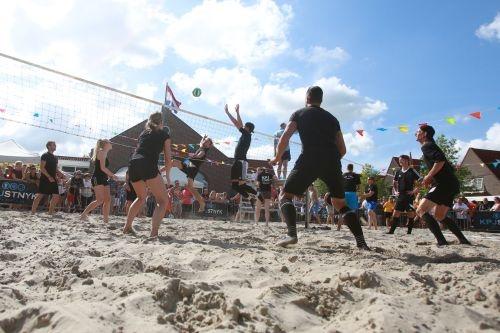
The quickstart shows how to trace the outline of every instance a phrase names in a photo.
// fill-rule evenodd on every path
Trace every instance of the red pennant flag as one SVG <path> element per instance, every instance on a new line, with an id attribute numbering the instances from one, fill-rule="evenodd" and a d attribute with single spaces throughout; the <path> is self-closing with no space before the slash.
<path id="1" fill-rule="evenodd" d="M 3 113 L 7 110 L 0 108 L 0 112 Z"/>
<path id="2" fill-rule="evenodd" d="M 361 130 L 356 130 L 356 131 L 360 136 L 364 136 L 363 132 L 364 134 L 364 130 L 360 129 Z"/>
<path id="3" fill-rule="evenodd" d="M 477 111 L 478 112 L 474 112 L 470 113 L 470 117 L 471 116 L 477 119 L 481 119 L 481 112 Z"/>

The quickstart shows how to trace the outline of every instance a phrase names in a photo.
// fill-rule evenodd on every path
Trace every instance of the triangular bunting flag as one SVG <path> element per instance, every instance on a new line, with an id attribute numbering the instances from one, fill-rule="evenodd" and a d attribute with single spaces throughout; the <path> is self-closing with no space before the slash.
<path id="1" fill-rule="evenodd" d="M 0 108 L 0 112 L 3 113 L 7 110 Z"/>
<path id="2" fill-rule="evenodd" d="M 376 130 L 381 131 L 384 132 L 382 131 L 387 131 L 387 128 L 377 128 Z"/>
<path id="3" fill-rule="evenodd" d="M 492 163 L 493 167 L 496 168 L 500 165 L 500 159 L 497 159 L 493 162 Z"/>
<path id="4" fill-rule="evenodd" d="M 398 129 L 403 133 L 408 133 L 409 131 L 409 126 L 407 125 L 402 125 L 398 126 Z"/>
<path id="5" fill-rule="evenodd" d="M 362 129 L 358 130 L 355 131 L 361 136 L 364 136 L 364 130 Z"/>
<path id="6" fill-rule="evenodd" d="M 39 113 L 34 113 L 33 116 L 35 117 L 39 117 Z"/>
<path id="7" fill-rule="evenodd" d="M 445 119 L 447 123 L 452 124 L 450 125 L 455 125 L 456 123 L 456 119 L 453 117 L 446 117 Z"/>
<path id="8" fill-rule="evenodd" d="M 477 119 L 481 119 L 481 112 L 477 111 L 478 112 L 474 112 L 470 113 L 470 117 L 471 116 Z"/>

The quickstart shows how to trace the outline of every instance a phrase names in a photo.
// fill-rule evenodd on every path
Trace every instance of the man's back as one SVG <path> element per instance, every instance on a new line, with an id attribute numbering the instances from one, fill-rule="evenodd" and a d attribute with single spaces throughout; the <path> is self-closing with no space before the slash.
<path id="1" fill-rule="evenodd" d="M 340 126 L 338 120 L 330 113 L 320 107 L 310 106 L 301 109 L 293 113 L 290 119 L 290 121 L 296 122 L 304 153 L 309 153 L 333 151 L 338 153 L 338 149 L 336 143 L 336 136 L 338 131 L 340 131 Z"/>

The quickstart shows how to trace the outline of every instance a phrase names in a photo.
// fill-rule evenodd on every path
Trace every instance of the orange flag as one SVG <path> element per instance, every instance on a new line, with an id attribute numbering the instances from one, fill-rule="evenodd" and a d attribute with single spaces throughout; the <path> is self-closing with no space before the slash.
<path id="1" fill-rule="evenodd" d="M 470 116 L 475 117 L 473 118 L 481 119 L 481 112 L 477 111 L 478 112 L 474 112 L 470 113 Z"/>

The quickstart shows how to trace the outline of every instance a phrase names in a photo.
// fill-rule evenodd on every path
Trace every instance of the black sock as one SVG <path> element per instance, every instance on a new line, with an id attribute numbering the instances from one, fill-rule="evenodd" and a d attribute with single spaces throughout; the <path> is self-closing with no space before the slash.
<path id="1" fill-rule="evenodd" d="M 463 234 L 459 227 L 457 225 L 453 220 L 448 217 L 445 217 L 442 221 L 449 230 L 459 239 L 460 243 L 465 244 L 470 244 L 470 243 Z"/>
<path id="2" fill-rule="evenodd" d="M 438 223 L 429 213 L 425 213 L 422 217 L 426 223 L 429 229 L 434 235 L 438 241 L 439 246 L 440 245 L 446 245 L 448 244 L 440 228 Z"/>
<path id="3" fill-rule="evenodd" d="M 407 234 L 411 234 L 413 227 L 414 223 L 414 219 L 409 219 L 408 222 L 408 227 Z"/>
<path id="4" fill-rule="evenodd" d="M 249 196 L 247 192 L 241 188 L 241 184 L 240 186 L 238 182 L 232 182 L 232 184 L 231 188 L 241 195 L 243 198 L 247 199 Z"/>
<path id="5" fill-rule="evenodd" d="M 393 216 L 391 220 L 392 220 L 391 226 L 389 232 L 387 233 L 392 234 L 393 234 L 397 227 L 398 227 L 400 219 L 400 217 L 397 217 Z"/>
<path id="6" fill-rule="evenodd" d="M 287 198 L 284 198 L 280 200 L 280 209 L 283 215 L 285 221 L 287 225 L 288 232 L 288 236 L 297 238 L 296 221 L 296 210 L 292 200 L 291 200 Z"/>
<path id="7" fill-rule="evenodd" d="M 365 241 L 361 225 L 355 213 L 356 212 L 351 211 L 348 209 L 346 210 L 348 211 L 343 214 L 343 218 L 344 224 L 346 224 L 354 236 L 356 240 L 357 247 L 359 248 L 364 247 L 368 247 Z M 346 206 L 338 211 L 342 214 L 345 210 Z"/>

